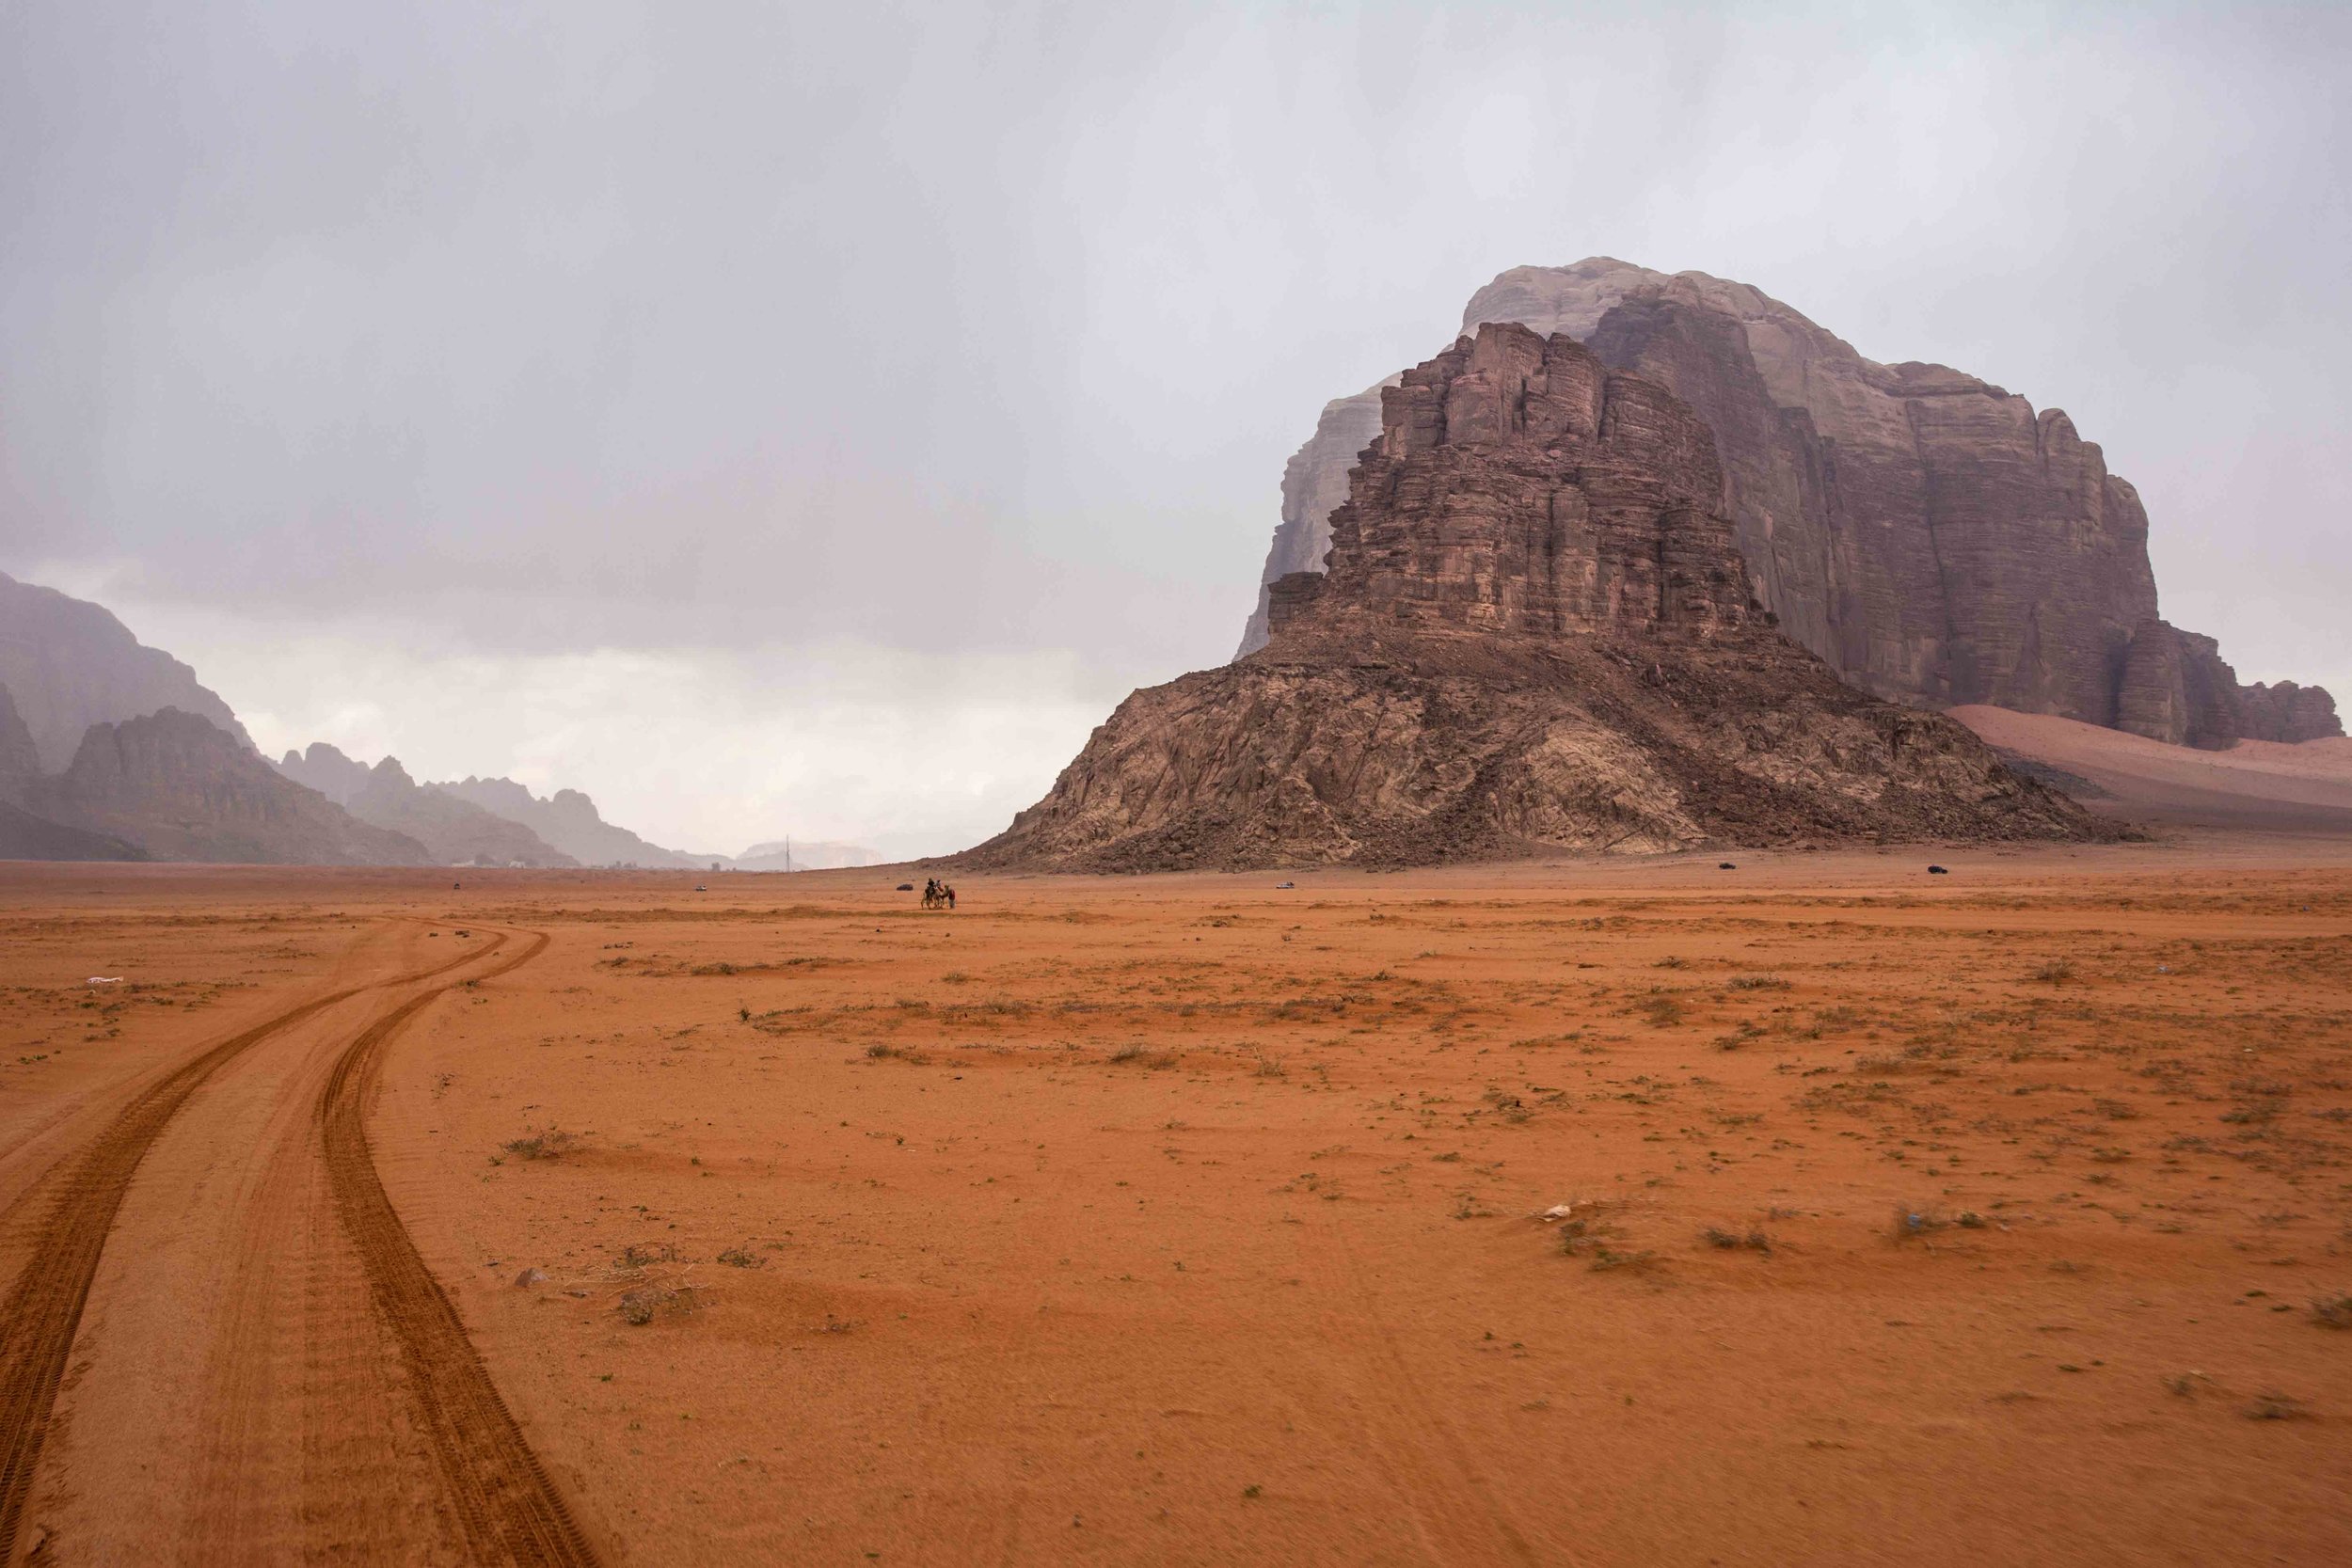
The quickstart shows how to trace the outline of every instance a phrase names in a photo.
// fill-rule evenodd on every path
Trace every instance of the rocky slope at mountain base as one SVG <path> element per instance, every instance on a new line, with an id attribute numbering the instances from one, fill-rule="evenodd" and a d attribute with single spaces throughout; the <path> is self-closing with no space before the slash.
<path id="1" fill-rule="evenodd" d="M 2142 502 L 2065 416 L 1942 365 L 1874 363 L 1795 310 L 1750 287 L 1692 272 L 1669 276 L 1603 257 L 1562 268 L 1515 267 L 1472 296 L 1463 327 L 1509 321 L 1586 341 L 1605 363 L 1661 383 L 1694 408 L 1710 428 L 1725 475 L 1725 501 L 1756 598 L 1794 636 L 1857 685 L 1881 696 L 1934 706 L 1976 702 L 2058 714 L 2192 746 L 2219 747 L 2240 737 L 2296 742 L 2343 733 L 2331 698 L 2317 688 L 2241 686 L 2211 640 L 2177 631 L 2159 620 Z M 1358 400 L 1342 400 L 1290 465 L 1267 568 L 1316 569 L 1329 545 L 1331 505 L 1352 463 L 1333 420 Z M 1265 593 L 1242 641 L 1245 653 L 1263 642 Z"/>
<path id="2" fill-rule="evenodd" d="M 1815 659 L 1747 646 L 1668 652 L 1619 639 L 1578 649 L 1451 631 L 1379 636 L 1368 629 L 1304 643 L 1281 638 L 1251 658 L 1131 695 L 1041 802 L 964 859 L 968 864 L 1108 872 L 1343 864 L 1391 866 L 1493 859 L 1549 851 L 1661 852 L 1717 845 L 1812 847 L 1835 843 L 1957 839 L 2060 839 L 2100 836 L 2070 801 L 2000 767 L 1988 748 L 1939 716 L 1875 701 L 1845 686 Z"/>
<path id="3" fill-rule="evenodd" d="M 158 859 L 246 863 L 423 865 L 435 860 L 415 839 L 359 822 L 326 797 L 282 777 L 260 755 L 201 717 L 168 707 L 140 719 L 91 726 L 66 772 L 38 780 L 26 794 L 24 807 L 59 824 L 130 841 Z"/>
<path id="4" fill-rule="evenodd" d="M 1271 585 L 1269 646 L 1235 664 L 1131 695 L 1041 801 L 963 860 L 972 865 L 1085 870 L 1427 863 L 1542 849 L 1657 851 L 1709 845 L 1958 838 L 2082 838 L 2103 832 L 2074 803 L 2005 769 L 1979 740 L 1947 719 L 1869 698 L 1782 634 L 1749 598 L 1708 428 L 1655 383 L 1609 371 L 1574 339 L 1500 325 L 1465 339 L 1384 392 L 1384 426 L 1333 517 L 1328 574 L 1292 573 Z"/>
<path id="5" fill-rule="evenodd" d="M 7 686 L 39 749 L 44 772 L 56 773 L 69 767 L 90 724 L 144 717 L 167 706 L 201 716 L 250 748 L 250 740 L 225 701 L 198 682 L 193 670 L 163 652 L 144 645 L 104 608 L 0 574 L 0 686 Z"/>
<path id="6" fill-rule="evenodd" d="M 144 849 L 119 837 L 72 827 L 36 815 L 6 800 L 0 798 L 0 861 L 136 862 L 151 859 Z"/>

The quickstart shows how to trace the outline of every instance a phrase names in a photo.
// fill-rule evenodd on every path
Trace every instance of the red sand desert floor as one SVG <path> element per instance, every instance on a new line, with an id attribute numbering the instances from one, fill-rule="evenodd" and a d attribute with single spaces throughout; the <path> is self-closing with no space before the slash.
<path id="1" fill-rule="evenodd" d="M 926 915 L 876 872 L 770 877 L 467 874 L 0 866 L 0 1498 L 19 1558 L 36 1561 L 1429 1563 L 2352 1562 L 2352 846 L 2236 837 L 2073 850 L 1846 853 L 1360 875 L 961 880 L 959 912 Z"/>

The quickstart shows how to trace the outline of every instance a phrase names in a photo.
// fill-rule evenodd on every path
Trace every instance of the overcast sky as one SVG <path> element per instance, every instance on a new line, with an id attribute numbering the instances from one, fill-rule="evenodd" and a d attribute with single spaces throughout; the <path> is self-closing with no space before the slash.
<path id="1" fill-rule="evenodd" d="M 323 738 L 429 777 L 492 771 L 589 789 L 611 816 L 666 843 L 727 851 L 787 832 L 915 852 L 971 843 L 1035 798 L 1125 690 L 1226 658 L 1252 601 L 1285 462 L 1322 405 L 1440 348 L 1470 292 L 1502 268 L 1600 254 L 1751 281 L 1884 360 L 1941 359 L 2068 411 L 2147 499 L 2166 614 L 2218 637 L 2244 677 L 2321 679 L 2352 700 L 2346 407 L 2352 407 L 2351 7 L 2138 6 L 1123 6 L 136 4 L 19 0 L 0 19 L 0 569 L 101 599 L 223 692 L 268 747 Z"/>

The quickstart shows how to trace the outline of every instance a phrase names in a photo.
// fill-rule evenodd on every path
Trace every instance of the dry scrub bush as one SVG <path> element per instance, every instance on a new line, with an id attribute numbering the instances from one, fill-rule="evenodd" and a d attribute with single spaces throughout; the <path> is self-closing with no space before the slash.
<path id="1" fill-rule="evenodd" d="M 512 1140 L 502 1146 L 505 1152 L 523 1160 L 543 1160 L 558 1158 L 577 1146 L 578 1140 L 573 1134 L 551 1129 L 546 1132 Z"/>

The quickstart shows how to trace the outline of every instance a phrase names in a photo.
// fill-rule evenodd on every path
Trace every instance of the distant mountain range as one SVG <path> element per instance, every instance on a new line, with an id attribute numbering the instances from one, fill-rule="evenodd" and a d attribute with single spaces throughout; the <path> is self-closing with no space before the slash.
<path id="1" fill-rule="evenodd" d="M 756 845 L 741 858 L 668 849 L 603 819 L 588 795 L 567 788 L 543 799 L 511 779 L 469 777 L 453 783 L 418 783 L 393 756 L 367 765 L 323 742 L 267 761 L 225 702 L 171 656 L 143 644 L 104 608 L 0 574 L 0 859 L 200 861 L 231 863 L 777 870 L 869 864 L 880 857 L 851 845 L 793 842 L 787 868 L 783 843 Z"/>
<path id="2" fill-rule="evenodd" d="M 13 805 L 50 825 L 135 846 L 142 854 L 97 856 L 228 863 L 397 865 L 434 864 L 434 856 L 415 838 L 363 822 L 327 799 L 284 778 L 246 743 L 200 716 L 167 707 L 142 717 L 91 725 L 65 772 L 18 782 Z M 79 853 L 37 858 L 87 858 Z"/>
<path id="3" fill-rule="evenodd" d="M 627 830 L 604 821 L 591 798 L 576 789 L 560 789 L 550 798 L 536 797 L 525 786 L 510 779 L 469 777 L 459 782 L 429 784 L 425 788 L 524 827 L 578 863 L 594 866 L 702 869 L 724 856 L 698 855 L 660 847 Z"/>
<path id="4" fill-rule="evenodd" d="M 141 644 L 120 621 L 103 607 L 0 574 L 0 687 L 7 688 L 40 755 L 43 772 L 67 769 L 90 725 L 142 717 L 170 706 L 208 721 L 251 749 L 252 741 L 226 702 L 198 682 L 194 671 L 162 651 Z"/>
<path id="5" fill-rule="evenodd" d="M 372 768 L 355 761 L 331 745 L 314 742 L 304 753 L 289 751 L 275 766 L 281 774 L 320 793 L 365 823 L 405 834 L 421 844 L 437 863 L 458 864 L 570 867 L 581 862 L 551 847 L 527 826 L 443 791 L 439 786 L 417 784 L 396 758 L 387 756 Z"/>
<path id="6" fill-rule="evenodd" d="M 740 871 L 797 871 L 858 867 L 883 863 L 880 852 L 859 846 L 836 842 L 784 840 L 754 845 L 733 859 L 732 868 Z"/>
<path id="7" fill-rule="evenodd" d="M 143 644 L 104 608 L 0 574 L 0 859 L 205 861 L 259 863 L 326 863 L 782 871 L 877 864 L 878 853 L 850 844 L 780 840 L 753 846 L 740 856 L 667 849 L 604 819 L 588 795 L 565 787 L 546 798 L 502 776 L 420 784 L 394 756 L 368 765 L 322 741 L 272 762 L 262 757 L 227 703 L 169 655 Z"/>

